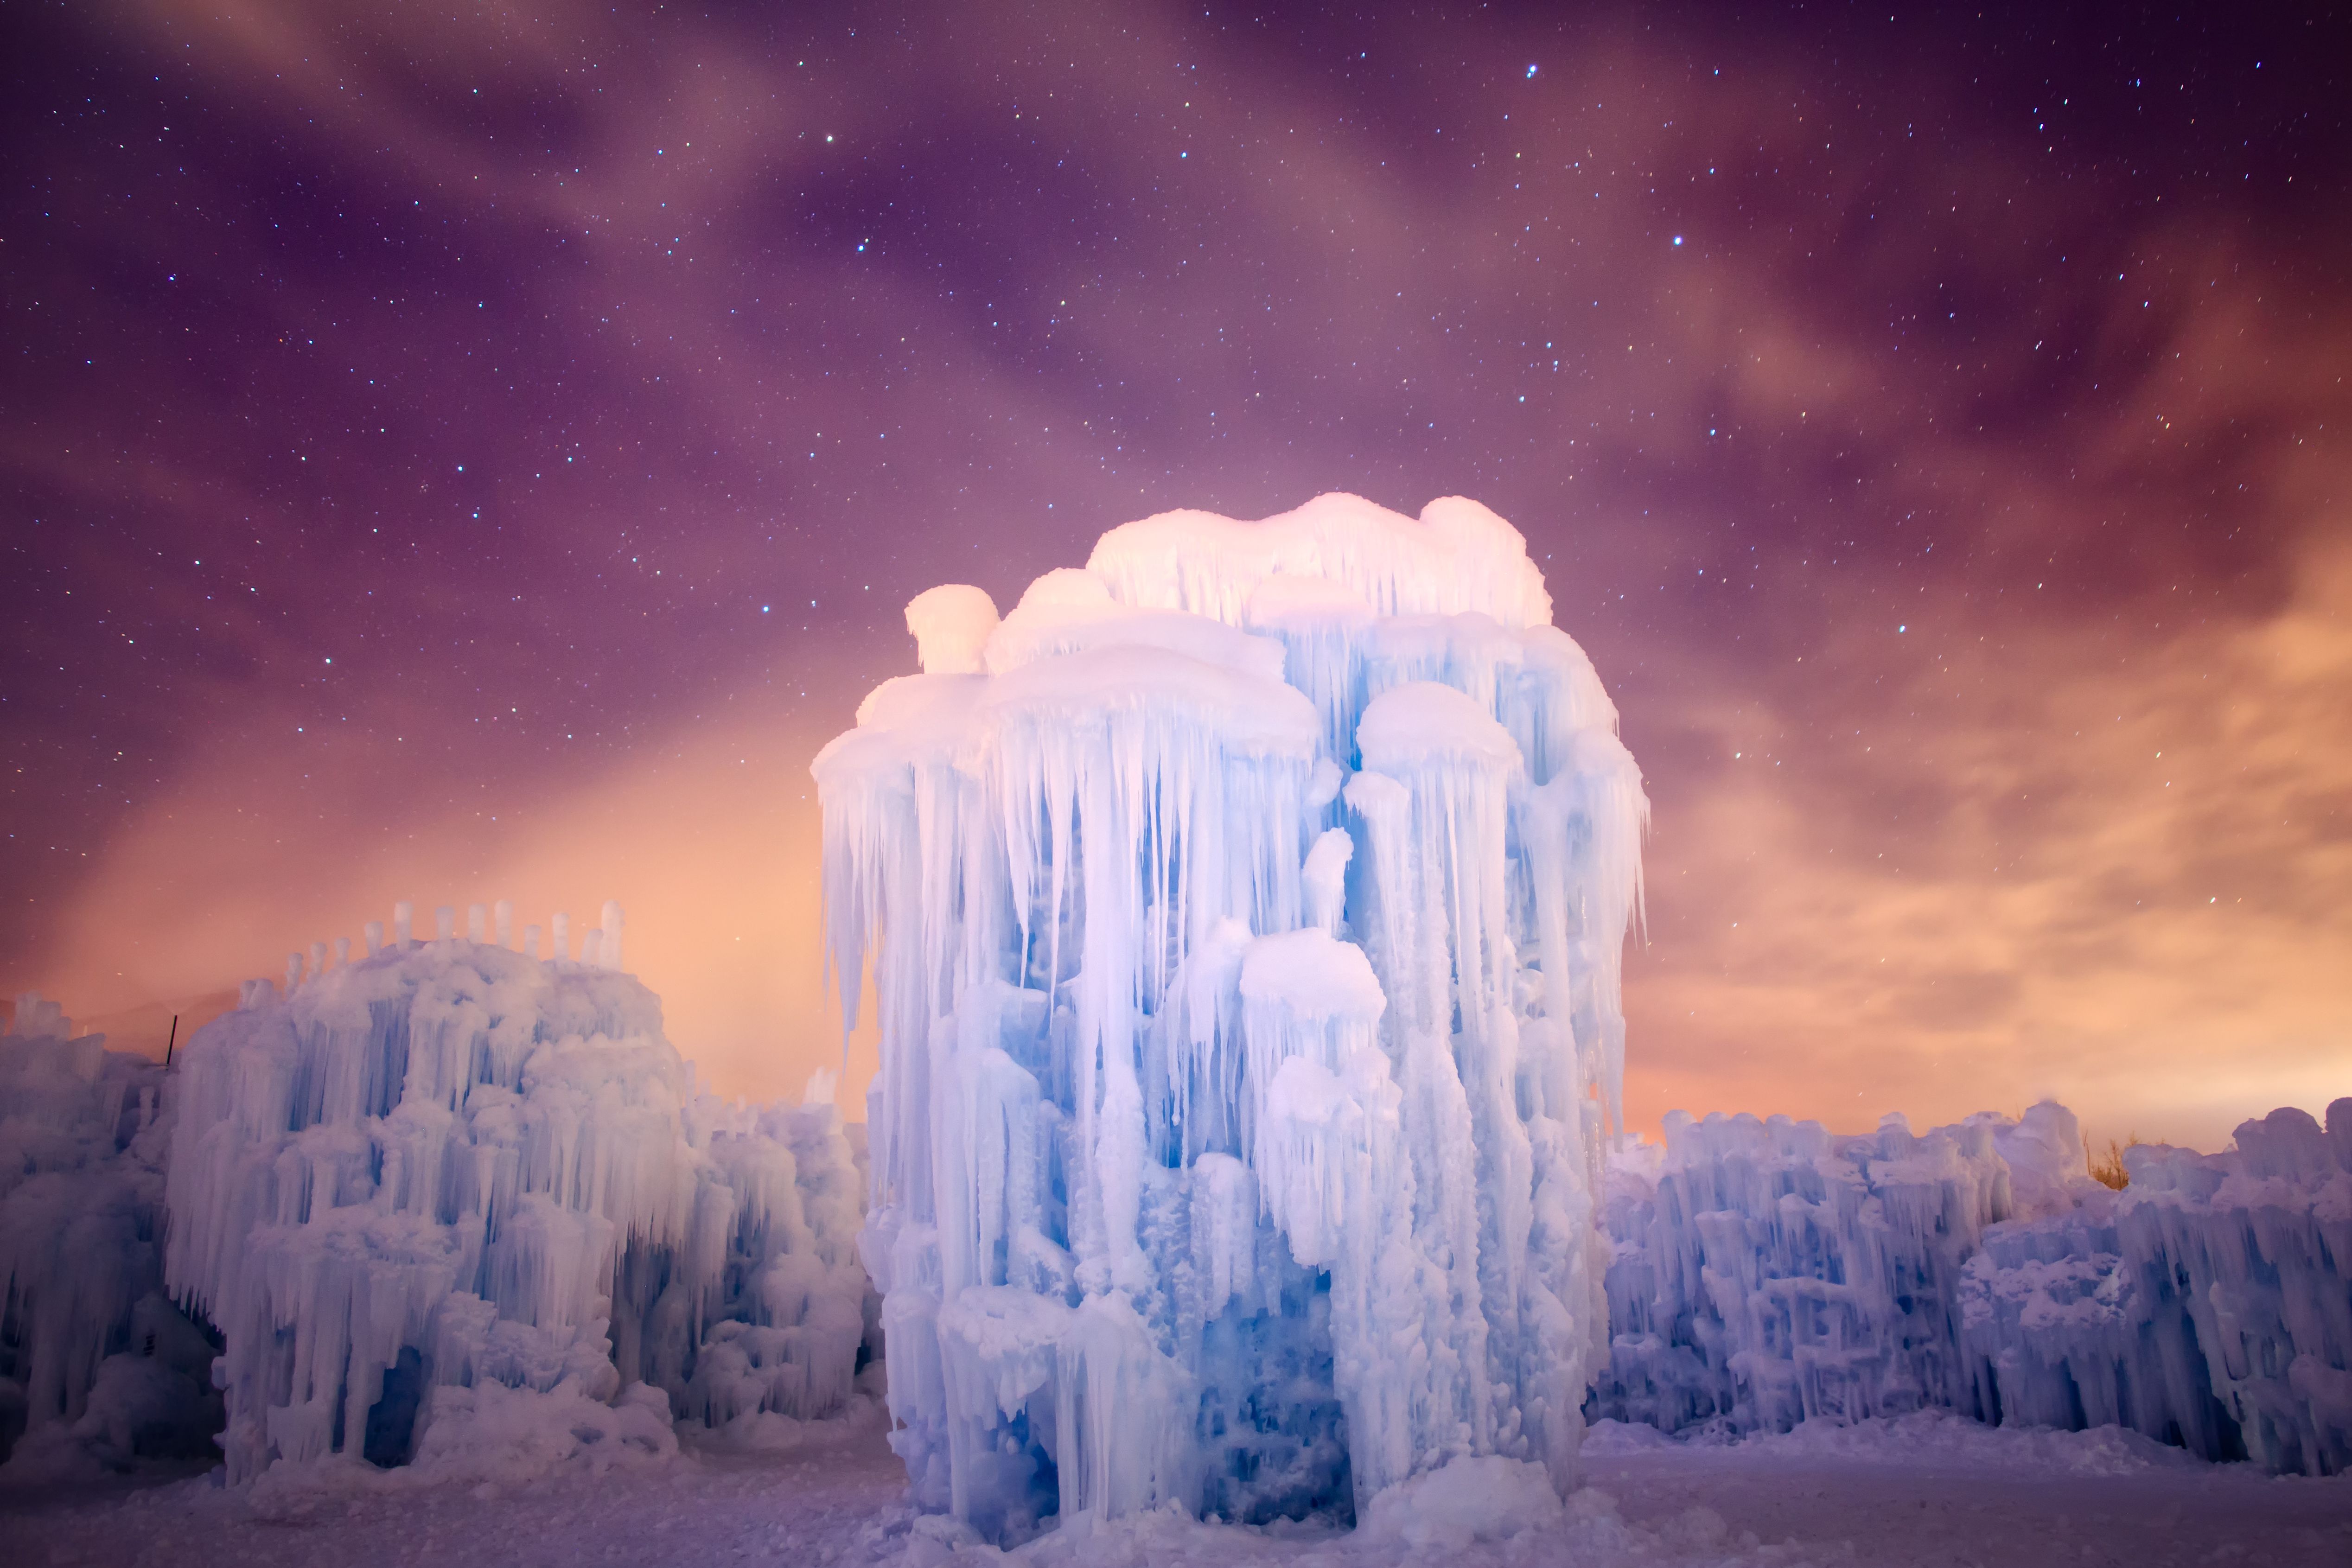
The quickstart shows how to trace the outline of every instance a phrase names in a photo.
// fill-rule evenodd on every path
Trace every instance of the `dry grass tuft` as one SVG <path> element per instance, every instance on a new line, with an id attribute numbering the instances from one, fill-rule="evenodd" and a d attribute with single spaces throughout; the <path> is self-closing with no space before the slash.
<path id="1" fill-rule="evenodd" d="M 2087 1135 L 2084 1136 L 2084 1149 L 2089 1176 L 2111 1189 L 2120 1191 L 2127 1185 L 2129 1178 L 2123 1159 L 2123 1148 L 2139 1145 L 2142 1142 L 2134 1131 L 2121 1146 L 2111 1139 L 2104 1156 L 2092 1151 Z"/>

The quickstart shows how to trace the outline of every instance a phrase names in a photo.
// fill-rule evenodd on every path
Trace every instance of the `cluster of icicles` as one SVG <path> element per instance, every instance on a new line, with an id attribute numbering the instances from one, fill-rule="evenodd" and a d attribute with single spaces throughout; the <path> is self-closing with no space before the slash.
<path id="1" fill-rule="evenodd" d="M 1475 501 L 1439 500 L 1415 520 L 1337 494 L 1257 524 L 1181 511 L 1113 529 L 1083 569 L 1048 572 L 1005 617 L 980 588 L 941 586 L 908 606 L 924 673 L 881 685 L 814 765 L 824 806 L 828 942 L 849 1011 L 869 965 L 880 1008 L 881 1067 L 869 1099 L 874 1199 L 860 1250 L 884 1297 L 894 1438 L 921 1501 L 1008 1542 L 1081 1513 L 1101 1518 L 1168 1503 L 1238 1520 L 1339 1512 L 1457 1458 L 1496 1455 L 1571 1485 L 1588 1363 L 1606 1341 L 1594 1200 L 1599 1147 L 1620 1103 L 1622 945 L 1636 910 L 1646 805 L 1612 704 L 1584 653 L 1550 622 L 1550 599 L 1517 531 Z"/>
<path id="2" fill-rule="evenodd" d="M 575 959 L 587 966 L 617 972 L 623 969 L 624 910 L 615 900 L 604 902 L 600 925 L 583 931 L 575 956 L 572 943 L 569 914 L 557 910 L 550 922 L 546 957 L 552 960 Z M 351 963 L 352 939 L 341 936 L 331 942 L 312 942 L 306 952 L 289 952 L 285 973 L 286 992 Z M 494 928 L 496 947 L 511 950 L 515 946 L 513 901 L 500 899 L 493 905 L 469 904 L 467 918 L 467 939 L 478 943 L 491 942 Z M 415 903 L 404 900 L 394 902 L 390 945 L 396 952 L 406 952 L 413 943 Z M 368 921 L 363 928 L 364 956 L 372 957 L 387 947 L 384 921 Z M 456 937 L 456 907 L 443 904 L 435 910 L 437 941 L 446 942 Z M 520 949 L 525 957 L 541 958 L 541 927 L 536 923 L 525 926 Z M 252 1006 L 259 982 L 247 982 L 241 991 L 241 1005 Z"/>
<path id="3" fill-rule="evenodd" d="M 476 1453 L 517 1445 L 541 1456 L 674 1451 L 673 1417 L 729 1428 L 837 1413 L 846 1405 L 864 1333 L 865 1279 L 853 1253 L 863 1185 L 824 1074 L 801 1107 L 719 1101 L 664 1036 L 659 998 L 621 969 L 623 914 L 613 902 L 572 962 L 564 917 L 555 916 L 553 957 L 540 959 L 535 927 L 514 951 L 510 907 L 473 907 L 466 939 L 444 907 L 436 942 L 416 942 L 403 902 L 389 943 L 372 923 L 365 959 L 292 968 L 282 997 L 268 979 L 247 983 L 243 1005 L 184 1041 L 173 1077 L 163 1279 L 173 1298 L 206 1317 L 225 1342 L 213 1378 L 226 1402 L 221 1446 L 234 1483 L 278 1465 L 372 1462 L 461 1473 Z"/>

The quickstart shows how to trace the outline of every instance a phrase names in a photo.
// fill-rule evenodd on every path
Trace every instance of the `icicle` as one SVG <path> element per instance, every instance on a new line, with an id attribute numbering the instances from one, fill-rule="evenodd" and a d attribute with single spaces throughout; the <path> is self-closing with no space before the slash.
<path id="1" fill-rule="evenodd" d="M 601 924 L 600 963 L 606 969 L 617 971 L 623 968 L 623 933 L 625 919 L 621 905 L 615 900 L 607 900 L 603 905 Z"/>
<path id="2" fill-rule="evenodd" d="M 1307 855 L 1302 876 L 1307 903 L 1307 920 L 1335 937 L 1339 933 L 1344 904 L 1346 870 L 1353 853 L 1353 840 L 1344 829 L 1330 828 L 1319 836 Z"/>
<path id="3" fill-rule="evenodd" d="M 229 1406 L 223 1454 L 237 1484 L 279 1460 L 414 1458 L 429 1474 L 437 1445 L 562 1451 L 598 1441 L 656 1454 L 675 1449 L 672 1407 L 720 1421 L 830 1415 L 845 1406 L 864 1329 L 864 1280 L 852 1253 L 861 1185 L 837 1113 L 825 1105 L 755 1110 L 710 1100 L 660 1031 L 658 1002 L 634 980 L 581 965 L 551 973 L 502 946 L 446 941 L 316 977 L 278 1005 L 268 981 L 248 984 L 245 1005 L 184 1041 L 175 1072 L 167 1224 L 157 1224 L 169 1291 L 202 1310 L 223 1337 L 214 1381 Z M 418 1434 L 381 1430 L 389 1379 L 404 1364 L 434 1394 Z"/>

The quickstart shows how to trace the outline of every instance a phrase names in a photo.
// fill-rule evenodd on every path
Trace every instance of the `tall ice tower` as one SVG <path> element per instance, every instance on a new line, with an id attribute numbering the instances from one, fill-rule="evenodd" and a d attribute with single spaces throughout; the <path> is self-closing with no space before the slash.
<path id="1" fill-rule="evenodd" d="M 1083 568 L 1046 573 L 1003 618 L 981 589 L 944 585 L 908 605 L 924 673 L 885 681 L 814 764 L 824 808 L 828 946 L 851 1014 L 870 965 L 880 1010 L 881 1068 L 869 1097 L 873 1206 L 860 1248 L 883 1296 L 894 1441 L 922 1501 L 1007 1542 L 1082 1513 L 1103 1519 L 1168 1502 L 1239 1521 L 1356 1508 L 1406 1479 L 1474 1455 L 1538 1463 L 1564 1492 L 1573 1480 L 1588 1365 L 1606 1332 L 1594 1207 L 1600 1143 L 1622 1115 L 1621 951 L 1638 903 L 1646 798 L 1593 666 L 1563 631 L 1518 531 L 1474 500 L 1433 500 L 1417 520 L 1337 493 L 1260 523 L 1181 510 L 1112 529 Z"/>

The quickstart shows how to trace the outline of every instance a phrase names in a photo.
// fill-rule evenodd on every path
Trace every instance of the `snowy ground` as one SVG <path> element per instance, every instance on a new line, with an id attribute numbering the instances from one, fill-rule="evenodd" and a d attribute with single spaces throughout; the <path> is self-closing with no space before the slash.
<path id="1" fill-rule="evenodd" d="M 1013 1555 L 1039 1563 L 1392 1563 L 1426 1562 L 1684 1564 L 2342 1564 L 2352 1561 L 2352 1479 L 2270 1479 L 2244 1467 L 2210 1467 L 2111 1428 L 2083 1434 L 1992 1430 L 1935 1414 L 1723 1447 L 1687 1446 L 1604 1423 L 1587 1448 L 1590 1488 L 1549 1517 L 1528 1517 L 1475 1488 L 1450 1487 L 1389 1531 L 1239 1531 L 1161 1516 L 1129 1523 L 1086 1542 L 1062 1531 Z M 562 1564 L 786 1561 L 795 1565 L 995 1560 L 906 1508 L 902 1470 L 870 1426 L 811 1428 L 809 1442 L 780 1452 L 688 1454 L 670 1462 L 557 1475 L 519 1486 L 405 1486 L 394 1476 L 229 1492 L 213 1477 L 149 1477 L 79 1491 L 0 1495 L 6 1563 L 207 1568 L 209 1564 Z"/>

